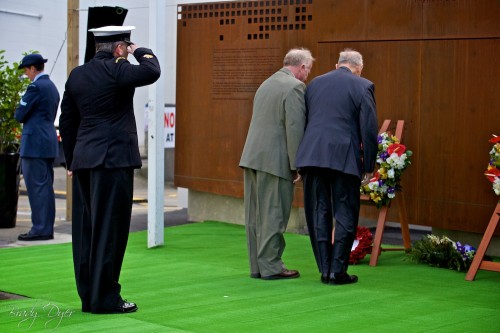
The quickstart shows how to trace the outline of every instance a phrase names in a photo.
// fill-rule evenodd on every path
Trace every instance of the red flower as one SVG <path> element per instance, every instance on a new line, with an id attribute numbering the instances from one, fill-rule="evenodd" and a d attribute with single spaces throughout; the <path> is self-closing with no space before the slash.
<path id="1" fill-rule="evenodd" d="M 500 136 L 495 136 L 494 134 L 493 138 L 490 139 L 489 142 L 494 143 L 499 143 L 500 141 Z"/>
<path id="2" fill-rule="evenodd" d="M 394 153 L 395 153 L 399 156 L 401 156 L 406 151 L 406 147 L 402 144 L 398 144 L 394 143 L 389 146 L 388 145 L 387 152 L 390 156 L 391 155 Z"/>
<path id="3" fill-rule="evenodd" d="M 358 226 L 356 231 L 355 244 L 353 244 L 353 249 L 351 249 L 349 264 L 358 264 L 360 260 L 361 260 L 372 251 L 373 236 L 369 229 L 365 227 Z"/>
<path id="4" fill-rule="evenodd" d="M 486 175 L 489 181 L 493 183 L 497 177 L 500 177 L 500 170 L 494 167 L 487 169 L 484 174 Z"/>

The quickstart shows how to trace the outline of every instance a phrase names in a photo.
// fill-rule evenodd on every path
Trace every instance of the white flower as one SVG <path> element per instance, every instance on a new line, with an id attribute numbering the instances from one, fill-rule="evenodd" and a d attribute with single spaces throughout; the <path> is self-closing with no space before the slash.
<path id="1" fill-rule="evenodd" d="M 432 234 L 427 236 L 431 242 L 436 243 L 434 244 L 439 244 L 439 237 L 438 237 L 435 235 Z"/>
<path id="2" fill-rule="evenodd" d="M 375 181 L 368 183 L 368 186 L 370 190 L 375 191 L 378 189 L 379 185 L 378 181 Z"/>
<path id="3" fill-rule="evenodd" d="M 387 158 L 386 162 L 391 166 L 396 169 L 401 170 L 405 168 L 406 164 L 407 155 L 405 154 L 400 155 L 402 156 L 398 156 L 397 153 L 393 153 Z"/>
<path id="4" fill-rule="evenodd" d="M 388 177 L 389 178 L 394 179 L 395 175 L 395 173 L 394 169 L 390 168 L 392 169 L 389 169 L 387 173 Z"/>
<path id="5" fill-rule="evenodd" d="M 396 168 L 399 169 L 404 169 L 405 167 L 407 157 L 406 153 L 403 153 L 398 159 L 398 163 L 397 161 Z"/>
<path id="6" fill-rule="evenodd" d="M 496 154 L 496 150 L 495 145 L 494 145 L 489 153 L 489 154 L 493 156 L 494 155 Z"/>
<path id="7" fill-rule="evenodd" d="M 498 177 L 497 177 L 494 182 L 493 185 L 493 189 L 496 195 L 500 195 L 500 178 Z"/>
<path id="8" fill-rule="evenodd" d="M 452 244 L 455 249 L 456 247 L 456 243 L 446 236 L 443 236 L 442 241 L 443 244 L 450 243 Z"/>

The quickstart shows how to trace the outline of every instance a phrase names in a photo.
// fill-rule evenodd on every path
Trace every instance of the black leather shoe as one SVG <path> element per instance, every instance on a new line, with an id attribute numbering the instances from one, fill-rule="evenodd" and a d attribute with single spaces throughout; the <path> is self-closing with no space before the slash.
<path id="1" fill-rule="evenodd" d="M 259 279 L 261 278 L 261 274 L 259 273 L 252 273 L 251 272 L 250 277 L 255 279 Z"/>
<path id="2" fill-rule="evenodd" d="M 284 269 L 281 273 L 269 276 L 263 277 L 261 278 L 265 280 L 285 279 L 298 278 L 300 275 L 299 271 L 293 270 Z"/>
<path id="3" fill-rule="evenodd" d="M 328 284 L 330 280 L 330 279 L 329 275 L 323 275 L 322 273 L 321 278 L 321 283 Z"/>
<path id="4" fill-rule="evenodd" d="M 34 241 L 47 240 L 51 240 L 54 238 L 53 235 L 34 235 L 27 233 L 23 234 L 21 234 L 18 236 L 18 240 L 23 241 Z"/>
<path id="5" fill-rule="evenodd" d="M 358 281 L 358 277 L 355 275 L 350 275 L 346 273 L 343 273 L 339 274 L 333 274 L 333 278 L 331 275 L 330 277 L 329 284 L 338 285 L 350 284 L 355 283 Z"/>
<path id="6" fill-rule="evenodd" d="M 116 313 L 130 313 L 134 312 L 138 310 L 138 308 L 136 304 L 131 302 L 127 302 L 125 299 L 122 304 L 116 307 L 113 312 Z"/>

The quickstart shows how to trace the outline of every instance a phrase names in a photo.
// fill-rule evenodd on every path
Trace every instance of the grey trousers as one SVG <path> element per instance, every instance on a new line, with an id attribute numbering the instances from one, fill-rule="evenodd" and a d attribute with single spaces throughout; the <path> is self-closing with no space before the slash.
<path id="1" fill-rule="evenodd" d="M 282 258 L 285 247 L 285 240 L 283 235 L 287 226 L 290 214 L 293 198 L 294 185 L 292 181 L 281 178 L 261 171 L 245 168 L 244 175 L 244 185 L 245 221 L 250 268 L 250 274 L 255 275 L 268 276 L 281 273 L 285 267 Z"/>

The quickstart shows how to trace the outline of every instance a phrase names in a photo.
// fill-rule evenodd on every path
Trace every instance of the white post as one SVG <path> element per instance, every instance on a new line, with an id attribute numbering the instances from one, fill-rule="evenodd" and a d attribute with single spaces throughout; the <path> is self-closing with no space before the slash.
<path id="1" fill-rule="evenodd" d="M 156 83 L 149 87 L 148 116 L 149 123 L 148 126 L 148 248 L 160 246 L 164 244 L 164 102 L 164 83 L 166 73 L 162 71 L 162 74 Z M 157 56 L 160 62 L 160 66 L 165 65 L 161 63 L 165 56 L 165 52 L 164 43 L 161 39 L 165 31 L 165 6 L 164 1 L 158 0 L 149 0 L 149 46 Z"/>

